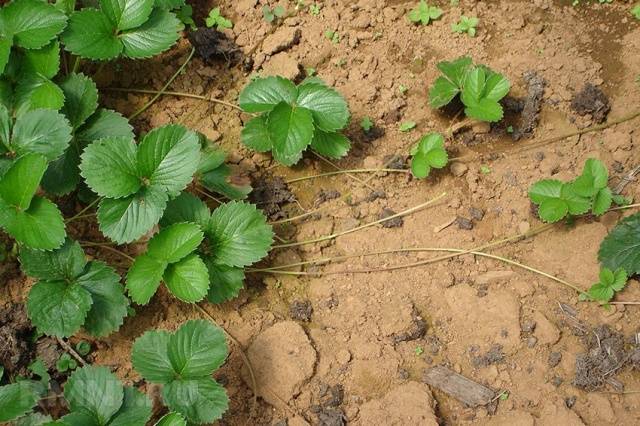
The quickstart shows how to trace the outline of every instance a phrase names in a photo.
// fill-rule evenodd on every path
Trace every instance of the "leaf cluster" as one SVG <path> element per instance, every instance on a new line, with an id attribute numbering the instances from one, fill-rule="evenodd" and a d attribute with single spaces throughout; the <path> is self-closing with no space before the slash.
<path id="1" fill-rule="evenodd" d="M 595 301 L 605 304 L 611 301 L 615 294 L 623 290 L 627 283 L 628 278 L 627 273 L 624 269 L 620 268 L 616 269 L 615 272 L 606 267 L 601 270 L 599 276 L 599 282 L 592 285 L 588 291 L 582 298 L 584 300 L 588 298 Z"/>
<path id="2" fill-rule="evenodd" d="M 620 197 L 614 197 L 612 192 L 608 187 L 608 171 L 601 161 L 593 158 L 586 161 L 581 175 L 571 182 L 564 182 L 554 179 L 544 179 L 533 184 L 528 192 L 532 202 L 539 206 L 538 214 L 544 222 L 556 222 L 569 215 L 576 215 L 583 214 L 589 211 L 598 216 L 604 214 L 614 201 L 619 202 L 624 200 Z"/>
<path id="3" fill-rule="evenodd" d="M 428 25 L 431 21 L 439 19 L 443 13 L 442 9 L 435 6 L 431 6 L 424 0 L 420 0 L 418 6 L 410 11 L 407 16 L 412 23 L 424 25 Z"/>
<path id="4" fill-rule="evenodd" d="M 458 23 L 453 23 L 451 26 L 453 32 L 461 34 L 464 33 L 468 34 L 471 37 L 475 37 L 476 33 L 476 28 L 479 22 L 478 17 L 469 17 L 462 15 Z"/>
<path id="5" fill-rule="evenodd" d="M 437 78 L 429 92 L 429 101 L 432 108 L 440 108 L 450 103 L 458 95 L 465 107 L 465 113 L 467 117 L 483 121 L 496 122 L 503 118 L 503 109 L 499 101 L 506 96 L 510 89 L 510 82 L 502 75 L 483 65 L 474 65 L 470 57 L 463 57 L 451 62 L 443 61 L 436 65 L 443 75 Z"/>
<path id="6" fill-rule="evenodd" d="M 247 146 L 259 152 L 271 151 L 274 158 L 279 162 L 288 166 L 295 164 L 302 158 L 302 154 L 309 146 L 319 154 L 335 159 L 343 157 L 350 148 L 350 140 L 340 132 L 349 122 L 350 115 L 346 101 L 337 91 L 325 85 L 319 78 L 313 77 L 307 79 L 297 86 L 289 80 L 281 77 L 256 78 L 239 95 L 239 105 L 245 112 L 261 114 L 246 123 L 241 133 L 242 142 Z"/>
<path id="7" fill-rule="evenodd" d="M 277 18 L 283 18 L 286 14 L 286 9 L 282 5 L 278 5 L 274 8 L 270 8 L 267 4 L 262 8 L 263 16 L 264 20 L 269 23 L 273 23 Z"/>
<path id="8" fill-rule="evenodd" d="M 227 29 L 233 27 L 233 23 L 228 19 L 223 16 L 219 7 L 217 7 L 210 10 L 209 14 L 205 21 L 206 26 L 210 28 Z"/>
<path id="9" fill-rule="evenodd" d="M 175 333 L 159 330 L 147 331 L 133 343 L 132 358 L 133 366 L 148 382 L 162 384 L 162 397 L 164 402 L 171 410 L 181 414 L 190 422 L 199 424 L 210 423 L 220 418 L 228 407 L 228 399 L 225 389 L 210 376 L 223 364 L 228 354 L 228 350 L 223 330 L 202 319 L 185 322 Z"/>
<path id="10" fill-rule="evenodd" d="M 444 146 L 444 139 L 442 135 L 438 133 L 431 133 L 424 136 L 412 147 L 411 152 L 412 157 L 411 162 L 411 169 L 412 173 L 416 178 L 421 179 L 428 177 L 432 168 L 440 169 L 446 166 L 448 162 L 448 155 Z"/>

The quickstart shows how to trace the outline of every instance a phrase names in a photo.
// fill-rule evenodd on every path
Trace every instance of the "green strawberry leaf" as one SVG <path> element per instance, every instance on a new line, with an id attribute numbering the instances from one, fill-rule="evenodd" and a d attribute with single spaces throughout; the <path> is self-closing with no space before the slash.
<path id="1" fill-rule="evenodd" d="M 169 383 L 175 379 L 175 373 L 168 354 L 168 347 L 171 334 L 161 330 L 146 331 L 142 336 L 136 339 L 133 345 L 131 359 L 134 369 L 141 374 L 143 378 L 151 382 L 164 384 Z"/>
<path id="2" fill-rule="evenodd" d="M 215 263 L 231 266 L 242 267 L 252 264 L 266 256 L 271 246 L 273 239 L 273 232 L 271 226 L 267 224 L 265 216 L 253 205 L 247 203 L 234 201 L 220 206 L 212 214 L 208 225 L 204 230 Z"/>
<path id="3" fill-rule="evenodd" d="M 229 182 L 228 178 L 231 174 L 231 169 L 225 163 L 216 168 L 200 175 L 199 180 L 200 184 L 209 190 L 223 195 L 232 200 L 238 200 L 245 199 L 252 190 L 251 185 L 239 185 Z"/>
<path id="4" fill-rule="evenodd" d="M 164 386 L 162 393 L 164 401 L 169 408 L 178 412 L 185 416 L 188 421 L 195 423 L 211 423 L 221 418 L 223 413 L 228 409 L 228 397 L 224 388 L 209 377 L 194 379 L 182 379 L 176 380 Z"/>
<path id="5" fill-rule="evenodd" d="M 148 20 L 154 5 L 154 0 L 100 0 L 101 11 L 106 15 L 114 26 L 119 30 L 126 30 L 140 26 Z"/>
<path id="6" fill-rule="evenodd" d="M 68 146 L 72 138 L 71 133 L 72 129 L 64 116 L 56 111 L 41 109 L 27 112 L 18 116 L 15 122 L 13 129 L 11 143 L 12 148 L 20 155 L 31 152 L 40 154 L 44 156 L 49 160 L 54 160 L 62 155 Z"/>
<path id="7" fill-rule="evenodd" d="M 429 175 L 431 168 L 444 168 L 448 162 L 448 155 L 444 147 L 444 138 L 439 133 L 431 133 L 423 136 L 417 144 L 411 150 L 412 159 L 411 164 L 412 173 L 415 177 L 420 179 L 425 178 Z"/>
<path id="8" fill-rule="evenodd" d="M 124 387 L 124 395 L 122 404 L 118 411 L 112 416 L 108 424 L 110 426 L 120 426 L 145 425 L 151 418 L 153 406 L 147 395 L 132 387 Z"/>
<path id="9" fill-rule="evenodd" d="M 488 99 L 493 101 L 498 102 L 507 95 L 510 89 L 510 82 L 501 74 L 490 71 L 487 75 L 482 96 L 484 99 Z"/>
<path id="10" fill-rule="evenodd" d="M 628 278 L 627 272 L 623 269 L 619 267 L 614 273 L 613 281 L 609 285 L 617 292 L 621 291 L 627 284 Z"/>
<path id="11" fill-rule="evenodd" d="M 133 301 L 141 305 L 146 305 L 157 290 L 162 280 L 167 264 L 167 263 L 154 258 L 146 253 L 137 257 L 128 272 L 126 282 L 126 288 L 129 295 Z"/>
<path id="12" fill-rule="evenodd" d="M 337 132 L 325 132 L 321 130 L 315 130 L 311 144 L 311 148 L 322 155 L 332 159 L 338 159 L 344 157 L 348 152 L 351 146 L 351 144 L 348 138 L 342 134 Z"/>
<path id="13" fill-rule="evenodd" d="M 9 205 L 15 207 L 19 212 L 28 209 L 35 194 L 47 166 L 46 160 L 42 155 L 36 154 L 27 154 L 14 161 L 10 168 L 5 172 L 0 180 L 0 198 Z"/>
<path id="14" fill-rule="evenodd" d="M 6 67 L 9 61 L 11 54 L 12 41 L 13 41 L 11 37 L 0 37 L 0 74 L 4 73 Z M 1 14 L 0 17 L 1 20 Z"/>
<path id="15" fill-rule="evenodd" d="M 149 58 L 165 51 L 171 47 L 178 39 L 183 25 L 174 14 L 164 9 L 156 8 L 152 12 L 148 20 L 140 26 L 123 32 L 120 36 L 124 55 L 132 59 Z"/>
<path id="16" fill-rule="evenodd" d="M 13 34 L 13 39 L 16 45 L 26 49 L 39 49 L 47 44 L 64 29 L 67 21 L 66 15 L 62 12 L 58 10 L 52 5 L 42 1 L 36 0 L 14 0 L 3 8 L 1 12 L 0 18 L 3 22 L 5 34 Z"/>
<path id="17" fill-rule="evenodd" d="M 21 417 L 14 422 L 14 426 L 57 426 L 57 423 L 55 423 L 50 415 L 45 415 L 41 413 L 36 412 L 32 412 L 26 416 Z"/>
<path id="18" fill-rule="evenodd" d="M 299 92 L 296 103 L 299 107 L 303 107 L 312 112 L 314 122 L 316 127 L 327 132 L 335 132 L 345 127 L 348 123 L 350 116 L 347 104 L 345 100 L 336 90 L 321 84 L 306 84 L 299 87 Z"/>
<path id="19" fill-rule="evenodd" d="M 478 103 L 482 98 L 485 86 L 486 74 L 485 67 L 478 66 L 470 69 L 467 71 L 461 96 L 463 103 L 468 106 Z"/>
<path id="20" fill-rule="evenodd" d="M 175 297 L 185 302 L 194 303 L 203 299 L 207 294 L 209 286 L 209 279 L 207 267 L 199 256 L 195 254 L 192 254 L 175 263 L 169 264 L 164 273 L 164 280 L 167 287 Z"/>
<path id="21" fill-rule="evenodd" d="M 75 139 L 61 157 L 49 163 L 48 167 L 43 177 L 41 184 L 42 188 L 49 194 L 60 196 L 66 195 L 75 190 L 81 179 L 78 167 L 80 163 L 80 153 L 77 146 L 77 142 Z"/>
<path id="22" fill-rule="evenodd" d="M 569 213 L 573 215 L 583 214 L 587 212 L 591 206 L 591 200 L 587 198 L 581 196 L 576 193 L 571 183 L 565 183 L 562 188 L 561 192 L 561 196 L 563 200 L 567 203 Z"/>
<path id="23" fill-rule="evenodd" d="M 233 299 L 238 296 L 239 292 L 243 288 L 245 275 L 243 268 L 235 268 L 223 265 L 217 265 L 210 261 L 206 262 L 209 274 L 210 283 L 207 298 L 211 303 L 222 303 Z"/>
<path id="24" fill-rule="evenodd" d="M 563 184 L 561 181 L 552 179 L 546 179 L 537 182 L 531 186 L 529 192 L 529 196 L 532 202 L 539 204 L 546 200 L 551 199 L 560 198 Z"/>
<path id="25" fill-rule="evenodd" d="M 110 418 L 116 414 L 122 405 L 124 396 L 124 390 L 122 385 L 116 376 L 110 372 L 108 368 L 103 366 L 86 366 L 73 372 L 67 381 L 64 388 L 64 395 L 72 412 L 77 412 L 90 415 L 100 425 L 105 425 L 109 423 Z"/>
<path id="26" fill-rule="evenodd" d="M 15 239 L 20 242 L 31 248 L 45 250 L 51 250 L 60 247 L 63 243 L 66 235 L 64 221 L 61 214 L 56 205 L 47 199 L 36 196 L 31 201 L 30 207 L 27 210 L 19 211 L 8 205 L 0 198 L 0 226 Z"/>
<path id="27" fill-rule="evenodd" d="M 252 149 L 259 152 L 265 152 L 270 151 L 273 147 L 273 143 L 267 127 L 267 115 L 263 113 L 263 115 L 250 119 L 244 126 L 241 133 L 241 140 L 243 144 Z"/>
<path id="28" fill-rule="evenodd" d="M 114 25 L 105 14 L 98 10 L 92 9 L 83 9 L 72 14 L 67 27 L 61 38 L 67 50 L 77 56 L 94 60 L 108 60 L 117 58 L 122 52 L 124 47 L 116 33 L 116 29 Z"/>
<path id="29" fill-rule="evenodd" d="M 487 98 L 483 98 L 476 102 L 471 104 L 464 103 L 466 104 L 465 113 L 468 117 L 474 118 L 478 120 L 490 122 L 495 122 L 500 121 L 503 117 L 503 108 L 498 102 Z"/>
<path id="30" fill-rule="evenodd" d="M 75 283 L 69 284 L 62 281 L 40 281 L 34 285 L 29 293 L 27 303 L 28 316 L 36 327 L 45 334 L 60 337 L 67 337 L 77 332 L 84 323 L 92 303 L 91 296 L 87 290 Z"/>
<path id="31" fill-rule="evenodd" d="M 24 114 L 25 112 L 40 109 L 45 109 L 58 110 L 64 105 L 64 94 L 59 86 L 48 79 L 36 74 L 32 74 L 27 76 L 20 80 L 16 86 L 14 94 L 14 109 L 17 116 Z"/>
<path id="32" fill-rule="evenodd" d="M 183 416 L 176 412 L 172 412 L 167 414 L 160 419 L 154 426 L 187 426 L 187 423 Z"/>
<path id="33" fill-rule="evenodd" d="M 133 129 L 126 118 L 116 111 L 100 108 L 94 113 L 76 133 L 76 140 L 87 143 L 107 137 L 127 137 L 132 140 L 134 137 Z"/>
<path id="34" fill-rule="evenodd" d="M 292 105 L 296 100 L 298 96 L 298 90 L 292 82 L 282 77 L 267 77 L 265 78 L 259 78 L 254 80 L 246 86 L 240 94 L 238 101 L 241 108 L 247 112 L 263 112 L 270 111 L 282 102 Z"/>
<path id="35" fill-rule="evenodd" d="M 460 92 L 459 86 L 442 76 L 437 78 L 434 84 L 429 91 L 429 98 L 430 106 L 435 109 L 440 108 L 450 103 Z"/>
<path id="36" fill-rule="evenodd" d="M 160 223 L 161 227 L 167 227 L 173 224 L 184 222 L 190 222 L 198 224 L 203 229 L 207 227 L 210 219 L 211 214 L 205 203 L 197 197 L 187 192 L 184 192 L 177 197 L 169 202 Z"/>
<path id="37" fill-rule="evenodd" d="M 546 222 L 553 223 L 558 221 L 565 217 L 568 213 L 568 207 L 567 203 L 560 199 L 549 198 L 545 200 L 540 203 L 538 213 L 541 219 Z"/>
<path id="38" fill-rule="evenodd" d="M 161 218 L 168 199 L 167 194 L 156 188 L 144 188 L 129 197 L 117 199 L 105 198 L 99 204 L 97 217 L 102 233 L 112 240 L 120 244 L 128 243 L 138 239 L 151 230 Z"/>
<path id="39" fill-rule="evenodd" d="M 176 263 L 195 251 L 203 240 L 204 235 L 197 224 L 193 223 L 177 223 L 163 229 L 150 240 L 148 244 L 147 254 L 157 259 L 167 263 Z"/>
<path id="40" fill-rule="evenodd" d="M 298 162 L 302 157 L 302 153 L 312 141 L 314 130 L 314 125 L 311 111 L 304 108 L 298 107 L 293 108 L 284 102 L 277 105 L 269 114 L 267 121 L 267 125 L 269 133 L 273 142 L 273 155 L 276 160 L 285 165 L 289 166 Z"/>
<path id="41" fill-rule="evenodd" d="M 197 134 L 179 125 L 168 125 L 153 130 L 146 135 L 138 147 L 137 157 L 138 171 L 141 177 L 148 179 L 151 186 L 164 189 L 171 195 L 178 195 L 187 185 L 191 180 L 198 167 L 200 159 L 200 142 Z"/>
<path id="42" fill-rule="evenodd" d="M 582 174 L 573 182 L 572 186 L 577 194 L 584 197 L 593 197 L 602 189 L 606 188 L 608 181 L 608 172 L 605 165 L 599 160 L 591 158 L 585 161 L 585 163 Z"/>
<path id="43" fill-rule="evenodd" d="M 101 262 L 94 261 L 89 263 L 82 275 L 78 277 L 77 282 L 90 293 L 92 301 L 92 305 L 83 328 L 96 337 L 101 337 L 106 336 L 119 329 L 127 315 L 127 309 L 129 305 L 129 301 L 124 295 L 123 288 L 120 282 L 120 277 L 112 268 Z"/>
<path id="44" fill-rule="evenodd" d="M 98 91 L 96 85 L 91 78 L 87 77 L 83 74 L 70 74 L 59 84 L 64 94 L 65 100 L 62 110 L 75 131 L 97 110 L 98 102 Z"/>
<path id="45" fill-rule="evenodd" d="M 139 176 L 136 161 L 136 146 L 133 139 L 125 137 L 111 137 L 98 140 L 87 147 L 81 156 L 80 172 L 89 187 L 100 196 L 112 198 L 121 198 L 136 193 L 142 186 L 142 182 Z"/>
<path id="46" fill-rule="evenodd" d="M 206 320 L 192 320 L 185 323 L 170 337 L 168 347 L 168 355 L 174 370 L 179 377 L 187 379 L 209 376 L 223 364 L 228 354 L 225 337 L 223 331 Z"/>
<path id="47" fill-rule="evenodd" d="M 31 277 L 43 280 L 49 280 L 72 281 L 81 274 L 87 263 L 84 252 L 78 242 L 67 238 L 64 244 L 58 249 L 51 251 L 36 250 L 24 247 L 20 251 L 20 258 L 21 268 L 24 273 Z"/>
<path id="48" fill-rule="evenodd" d="M 613 195 L 611 190 L 607 187 L 606 187 L 599 190 L 595 196 L 593 200 L 592 213 L 598 216 L 603 215 L 610 208 L 613 201 Z"/>
<path id="49" fill-rule="evenodd" d="M 0 421 L 7 422 L 18 418 L 30 412 L 36 405 L 39 399 L 39 395 L 35 391 L 31 383 L 27 381 L 22 381 L 16 383 L 0 386 Z"/>
<path id="50" fill-rule="evenodd" d="M 600 246 L 598 258 L 603 267 L 613 270 L 624 269 L 630 276 L 640 274 L 640 237 L 640 212 L 624 219 L 605 237 Z"/>
<path id="51" fill-rule="evenodd" d="M 602 302 L 609 302 L 613 297 L 615 293 L 613 289 L 609 286 L 601 283 L 597 283 L 592 286 L 588 291 L 589 296 L 593 299 Z"/>
<path id="52" fill-rule="evenodd" d="M 21 72 L 26 73 L 38 74 L 50 80 L 58 74 L 60 67 L 60 43 L 56 40 L 55 40 L 39 49 L 25 50 L 23 53 L 21 64 Z"/>
<path id="53" fill-rule="evenodd" d="M 472 65 L 472 59 L 469 57 L 461 57 L 451 62 L 443 61 L 438 63 L 437 67 L 453 85 L 459 88 L 463 86 L 468 72 Z"/>

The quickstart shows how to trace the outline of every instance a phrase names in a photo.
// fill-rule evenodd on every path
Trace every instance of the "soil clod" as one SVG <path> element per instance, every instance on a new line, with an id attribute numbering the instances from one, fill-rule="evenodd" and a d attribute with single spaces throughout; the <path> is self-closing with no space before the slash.
<path id="1" fill-rule="evenodd" d="M 527 95 L 523 102 L 521 115 L 519 125 L 514 130 L 512 136 L 514 140 L 519 140 L 530 135 L 534 131 L 538 124 L 546 83 L 543 77 L 533 71 L 528 71 L 523 74 L 523 78 L 527 85 Z"/>
<path id="2" fill-rule="evenodd" d="M 456 219 L 456 224 L 458 225 L 459 229 L 466 230 L 472 230 L 474 226 L 473 222 L 469 219 L 464 217 L 458 216 Z"/>
<path id="3" fill-rule="evenodd" d="M 242 56 L 240 48 L 230 39 L 223 33 L 213 28 L 199 28 L 198 30 L 188 32 L 188 38 L 191 44 L 195 49 L 197 55 L 207 63 L 223 60 L 227 62 L 229 66 L 233 66 L 237 64 L 242 60 Z"/>
<path id="4" fill-rule="evenodd" d="M 290 306 L 290 315 L 292 319 L 299 321 L 307 322 L 311 321 L 311 317 L 313 312 L 313 308 L 310 301 L 307 300 L 303 301 L 295 300 Z"/>
<path id="5" fill-rule="evenodd" d="M 328 201 L 340 198 L 341 194 L 339 191 L 333 189 L 329 190 L 321 189 L 318 193 L 316 197 L 316 201 L 315 204 L 318 205 L 322 204 Z"/>
<path id="6" fill-rule="evenodd" d="M 571 108 L 577 113 L 582 116 L 590 114 L 595 122 L 600 123 L 604 122 L 611 108 L 610 103 L 608 98 L 600 88 L 588 82 L 581 91 L 574 96 L 571 103 Z"/>
<path id="7" fill-rule="evenodd" d="M 295 195 L 290 191 L 286 182 L 280 177 L 269 177 L 261 176 L 252 183 L 254 188 L 249 197 L 251 202 L 255 204 L 262 209 L 269 219 L 274 220 L 282 219 L 287 217 L 287 213 L 282 208 L 287 204 L 295 201 Z"/>
<path id="8" fill-rule="evenodd" d="M 395 218 L 382 222 L 382 226 L 385 228 L 397 228 L 403 226 L 404 222 L 402 217 L 395 217 Z M 388 208 L 384 208 L 378 216 L 378 220 L 382 220 L 388 218 L 397 214 L 396 212 Z"/>

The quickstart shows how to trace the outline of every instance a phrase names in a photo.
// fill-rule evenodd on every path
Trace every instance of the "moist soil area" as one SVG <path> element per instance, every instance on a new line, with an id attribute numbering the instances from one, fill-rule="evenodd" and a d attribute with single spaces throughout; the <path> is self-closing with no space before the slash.
<path id="1" fill-rule="evenodd" d="M 98 76 L 100 86 L 159 90 L 191 52 L 190 38 L 200 44 L 197 54 L 168 89 L 233 102 L 252 76 L 276 74 L 299 80 L 313 71 L 347 98 L 353 117 L 347 133 L 354 145 L 348 156 L 333 163 L 341 169 L 377 169 L 396 159 L 395 172 L 330 176 L 294 182 L 290 180 L 335 171 L 335 167 L 310 153 L 294 168 L 280 166 L 267 154 L 251 152 L 240 143 L 240 131 L 248 116 L 226 106 L 192 98 L 165 95 L 132 122 L 139 133 L 169 123 L 180 123 L 201 132 L 228 150 L 235 175 L 251 179 L 256 190 L 252 198 L 275 221 L 319 209 L 304 219 L 273 225 L 280 241 L 304 241 L 336 233 L 388 217 L 446 193 L 436 203 L 399 219 L 318 243 L 274 250 L 260 268 L 349 255 L 336 263 L 287 268 L 302 275 L 248 272 L 244 290 L 233 302 L 205 307 L 240 344 L 230 343 L 230 358 L 216 375 L 229 392 L 230 406 L 220 425 L 459 425 L 627 425 L 640 424 L 640 357 L 637 351 L 640 307 L 580 302 L 575 291 L 539 274 L 494 259 L 467 254 L 412 268 L 388 269 L 444 255 L 417 251 L 364 257 L 358 254 L 413 248 L 469 249 L 540 227 L 526 194 L 531 183 L 544 178 L 568 180 L 579 174 L 586 159 L 599 158 L 609 167 L 612 187 L 640 162 L 640 124 L 637 120 L 541 146 L 532 145 L 552 136 L 587 127 L 628 114 L 640 106 L 640 86 L 634 80 L 640 69 L 640 25 L 629 13 L 631 2 L 584 2 L 573 8 L 570 1 L 460 1 L 458 7 L 440 0 L 445 15 L 427 26 L 412 26 L 405 14 L 418 3 L 393 0 L 323 1 L 317 16 L 304 9 L 294 13 L 294 2 L 280 1 L 293 15 L 272 25 L 262 19 L 263 0 L 200 2 L 194 9 L 197 23 L 215 6 L 235 23 L 223 36 L 206 33 L 184 39 L 170 52 L 149 61 L 108 64 Z M 518 132 L 515 139 L 504 125 L 457 135 L 445 142 L 450 157 L 462 157 L 424 180 L 412 179 L 406 171 L 406 155 L 421 134 L 443 132 L 461 118 L 429 108 L 427 90 L 438 75 L 436 63 L 464 55 L 505 75 L 513 83 L 506 115 Z M 603 238 L 627 212 L 615 211 L 598 218 L 583 218 L 490 251 L 586 289 L 598 279 L 597 249 Z M 110 366 L 127 383 L 141 383 L 129 360 L 132 342 L 148 328 L 176 329 L 183 321 L 200 316 L 196 309 L 173 298 L 162 288 L 149 305 L 137 308 L 118 333 L 102 339 L 79 335 L 93 344 L 93 363 Z M 471 407 L 423 381 L 426 369 L 440 365 L 496 392 L 490 405 Z M 31 284 L 12 263 L 1 273 L 3 312 L 21 318 L 10 306 L 24 302 Z M 129 115 L 150 100 L 150 94 L 106 92 L 105 105 Z M 2 350 L 35 351 L 17 329 L 13 332 L 0 320 Z M 450 28 L 462 15 L 479 17 L 477 37 L 452 33 Z M 640 283 L 632 278 L 619 300 L 640 301 Z M 0 355 L 21 372 L 30 360 L 4 352 Z M 629 198 L 640 199 L 640 186 L 634 181 L 622 192 Z M 124 259 L 89 251 L 126 271 Z M 77 221 L 89 240 L 96 223 Z M 241 354 L 247 354 L 256 377 L 256 389 Z M 375 126 L 365 133 L 359 123 L 368 116 Z M 401 122 L 417 122 L 413 131 L 400 132 Z M 327 29 L 339 36 L 328 40 Z M 139 246 L 124 248 L 134 254 Z"/>

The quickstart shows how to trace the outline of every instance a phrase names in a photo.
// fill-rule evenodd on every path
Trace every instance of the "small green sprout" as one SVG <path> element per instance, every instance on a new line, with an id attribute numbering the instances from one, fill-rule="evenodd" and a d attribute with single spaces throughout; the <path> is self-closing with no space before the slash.
<path id="1" fill-rule="evenodd" d="M 486 175 L 491 173 L 492 172 L 490 167 L 485 165 L 481 165 L 480 167 L 480 171 L 481 173 Z"/>
<path id="2" fill-rule="evenodd" d="M 205 22 L 207 27 L 212 28 L 210 27 L 221 29 L 227 29 L 233 27 L 233 23 L 228 19 L 221 15 L 220 8 L 216 7 L 211 10 L 208 17 L 207 17 Z"/>
<path id="3" fill-rule="evenodd" d="M 507 401 L 510 395 L 508 391 L 504 391 L 499 395 L 499 399 L 502 401 Z"/>
<path id="4" fill-rule="evenodd" d="M 408 88 L 402 84 L 400 84 L 399 89 L 400 94 L 404 96 L 408 91 Z"/>
<path id="5" fill-rule="evenodd" d="M 307 76 L 310 77 L 314 76 L 317 74 L 317 70 L 315 68 L 311 67 L 307 67 L 305 70 Z"/>
<path id="6" fill-rule="evenodd" d="M 373 128 L 374 124 L 371 119 L 367 116 L 363 118 L 360 124 L 363 131 L 367 133 Z"/>
<path id="7" fill-rule="evenodd" d="M 476 33 L 476 28 L 479 21 L 477 17 L 467 17 L 462 15 L 459 22 L 451 25 L 452 31 L 459 34 L 466 33 L 471 37 L 475 37 Z"/>
<path id="8" fill-rule="evenodd" d="M 84 340 L 80 340 L 76 345 L 75 348 L 78 353 L 82 356 L 85 356 L 89 354 L 91 350 L 91 346 L 90 343 Z"/>
<path id="9" fill-rule="evenodd" d="M 283 18 L 286 14 L 286 10 L 283 6 L 279 5 L 272 9 L 266 5 L 262 7 L 263 17 L 264 20 L 269 23 L 273 23 L 277 18 Z"/>
<path id="10" fill-rule="evenodd" d="M 340 42 L 340 36 L 336 31 L 332 30 L 327 30 L 324 32 L 324 36 L 334 44 L 339 44 Z"/>
<path id="11" fill-rule="evenodd" d="M 188 25 L 190 29 L 196 31 L 197 27 L 193 18 L 193 10 L 192 5 L 184 4 L 175 12 L 177 17 L 183 24 Z"/>
<path id="12" fill-rule="evenodd" d="M 627 273 L 623 268 L 618 268 L 615 272 L 608 268 L 603 268 L 600 272 L 599 277 L 599 281 L 591 286 L 587 293 L 583 293 L 580 297 L 581 300 L 592 300 L 600 302 L 602 304 L 606 304 L 612 300 L 615 294 L 623 290 L 627 283 L 628 277 Z"/>
<path id="13" fill-rule="evenodd" d="M 424 348 L 421 346 L 416 346 L 414 350 L 416 356 L 421 356 L 424 352 Z"/>
<path id="14" fill-rule="evenodd" d="M 60 357 L 56 363 L 56 368 L 58 372 L 62 373 L 73 370 L 77 369 L 77 363 L 69 354 L 65 352 Z"/>
<path id="15" fill-rule="evenodd" d="M 438 133 L 431 133 L 422 137 L 418 142 L 411 150 L 412 159 L 411 162 L 411 170 L 414 177 L 421 179 L 428 177 L 432 168 L 440 169 L 446 166 L 448 162 L 448 155 L 444 147 L 444 139 L 442 135 Z"/>
<path id="16" fill-rule="evenodd" d="M 427 25 L 433 20 L 439 19 L 443 13 L 442 9 L 434 6 L 430 6 L 423 0 L 421 0 L 418 6 L 410 11 L 408 15 L 408 18 L 411 22 L 416 24 Z"/>
<path id="17" fill-rule="evenodd" d="M 402 123 L 401 123 L 399 127 L 399 130 L 402 132 L 407 132 L 415 128 L 416 126 L 416 122 L 412 121 L 406 121 Z"/>
<path id="18" fill-rule="evenodd" d="M 640 20 L 640 4 L 636 4 L 631 10 L 631 14 L 638 20 Z"/>
<path id="19" fill-rule="evenodd" d="M 513 134 L 514 132 L 514 127 L 511 125 L 509 125 L 506 130 L 508 132 L 506 133 Z"/>
<path id="20" fill-rule="evenodd" d="M 318 16 L 322 7 L 322 5 L 316 3 L 309 5 L 309 12 L 314 16 Z"/>

